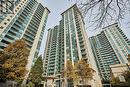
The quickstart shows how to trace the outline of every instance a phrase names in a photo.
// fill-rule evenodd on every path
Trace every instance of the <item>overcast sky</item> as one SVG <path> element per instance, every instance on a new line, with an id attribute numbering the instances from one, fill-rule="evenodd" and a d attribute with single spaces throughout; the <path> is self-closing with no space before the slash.
<path id="1" fill-rule="evenodd" d="M 51 12 L 48 17 L 48 19 L 47 23 L 43 37 L 43 39 L 41 47 L 40 54 L 43 54 L 44 52 L 45 45 L 47 34 L 47 32 L 48 28 L 52 28 L 56 25 L 58 25 L 60 20 L 61 20 L 61 16 L 60 14 L 66 10 L 68 8 L 74 4 L 75 4 L 74 0 L 39 0 L 39 3 L 40 1 L 43 5 L 43 6 L 48 8 Z M 127 16 L 126 17 L 121 24 L 121 27 L 125 34 L 130 38 L 130 28 L 128 28 L 128 24 L 127 23 L 129 18 L 130 21 L 130 15 L 129 15 Z M 86 30 L 89 37 L 94 35 L 97 34 L 98 31 L 93 31 L 90 29 L 88 29 Z"/>

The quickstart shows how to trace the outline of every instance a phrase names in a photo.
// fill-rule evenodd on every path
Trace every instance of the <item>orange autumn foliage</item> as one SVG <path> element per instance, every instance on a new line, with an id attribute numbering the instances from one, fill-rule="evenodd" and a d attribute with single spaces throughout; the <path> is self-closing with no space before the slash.
<path id="1" fill-rule="evenodd" d="M 4 54 L 1 54 L 0 52 L 0 59 L 2 59 L 4 61 L 1 65 L 4 70 L 4 73 L 6 77 L 6 79 L 10 80 L 21 81 L 23 80 L 26 73 L 27 73 L 26 68 L 27 61 L 29 52 L 27 49 L 27 45 L 25 41 L 23 40 L 18 40 L 10 44 L 3 50 Z M 8 53 L 8 58 L 4 55 L 7 55 Z"/>

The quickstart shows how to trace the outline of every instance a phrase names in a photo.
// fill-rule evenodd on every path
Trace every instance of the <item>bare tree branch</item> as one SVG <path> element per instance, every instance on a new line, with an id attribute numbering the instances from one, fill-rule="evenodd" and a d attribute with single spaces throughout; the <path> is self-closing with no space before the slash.
<path id="1" fill-rule="evenodd" d="M 83 17 L 88 18 L 86 19 L 90 21 L 87 21 L 92 24 L 88 27 L 93 26 L 95 25 L 95 28 L 93 29 L 98 29 L 103 27 L 104 25 L 109 24 L 112 22 L 116 22 L 120 23 L 121 20 L 125 18 L 123 17 L 127 14 L 125 13 L 130 13 L 130 0 L 82 0 L 78 0 L 78 2 L 80 1 L 80 3 L 77 4 L 79 4 L 79 8 L 80 8 L 83 14 Z"/>

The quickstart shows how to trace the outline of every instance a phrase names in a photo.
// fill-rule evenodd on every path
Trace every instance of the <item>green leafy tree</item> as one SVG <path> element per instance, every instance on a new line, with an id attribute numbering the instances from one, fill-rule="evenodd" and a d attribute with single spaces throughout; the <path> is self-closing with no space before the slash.
<path id="1" fill-rule="evenodd" d="M 7 80 L 12 80 L 17 82 L 21 82 L 24 78 L 25 74 L 27 73 L 26 66 L 29 52 L 27 48 L 27 45 L 25 41 L 23 40 L 18 40 L 10 44 L 5 48 L 4 47 L 3 52 L 0 52 L 0 58 L 1 62 L 0 63 L 0 67 L 2 68 L 2 72 L 5 72 L 2 74 L 1 72 L 0 77 L 4 76 Z"/>
<path id="2" fill-rule="evenodd" d="M 31 69 L 31 71 L 29 75 L 29 81 L 30 79 L 33 83 L 40 84 L 41 83 L 43 76 L 42 78 L 43 70 L 43 62 L 41 57 L 42 56 L 38 57 L 34 65 Z"/>
<path id="3" fill-rule="evenodd" d="M 35 85 L 30 81 L 27 85 L 27 87 L 35 87 Z"/>

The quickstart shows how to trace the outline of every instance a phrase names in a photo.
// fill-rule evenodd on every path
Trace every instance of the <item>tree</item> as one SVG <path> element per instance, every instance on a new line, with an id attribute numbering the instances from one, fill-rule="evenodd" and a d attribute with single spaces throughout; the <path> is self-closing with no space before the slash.
<path id="1" fill-rule="evenodd" d="M 63 78 L 64 76 L 65 80 L 66 81 L 67 81 L 67 84 L 69 87 L 69 83 L 70 84 L 74 82 L 75 84 L 78 79 L 74 69 L 74 65 L 73 65 L 71 60 L 67 60 L 63 71 L 62 70 L 62 74 L 61 74 Z M 66 82 L 65 82 L 65 83 L 66 83 Z"/>
<path id="2" fill-rule="evenodd" d="M 10 54 L 8 53 L 3 52 L 5 51 L 0 51 L 0 81 L 3 81 L 1 82 L 6 81 L 6 75 L 4 74 L 5 72 L 5 70 L 2 66 L 5 62 L 8 58 L 9 60 Z"/>
<path id="3" fill-rule="evenodd" d="M 129 87 L 130 85 L 130 71 L 125 71 L 123 74 L 123 75 L 128 83 L 129 83 Z"/>
<path id="4" fill-rule="evenodd" d="M 91 80 L 93 76 L 94 71 L 91 67 L 90 69 L 90 65 L 84 60 L 82 59 L 78 61 L 77 62 L 75 65 L 75 72 L 77 76 L 81 79 L 84 85 L 87 85 L 87 82 L 86 84 L 87 80 Z"/>
<path id="5" fill-rule="evenodd" d="M 82 59 L 78 61 L 74 64 L 76 65 L 72 65 L 72 62 L 69 60 L 67 60 L 66 65 L 66 69 L 64 71 L 64 77 L 65 77 L 69 80 L 73 80 L 74 83 L 77 83 L 77 80 L 78 82 L 80 78 L 85 86 L 86 84 L 86 80 L 90 79 L 88 80 L 92 79 L 94 70 L 91 68 L 90 68 L 89 64 L 84 60 Z"/>
<path id="6" fill-rule="evenodd" d="M 111 79 L 111 83 L 112 85 L 117 84 L 121 83 L 120 82 L 118 77 L 114 77 L 114 75 L 112 75 Z"/>
<path id="7" fill-rule="evenodd" d="M 43 57 L 39 56 L 36 61 L 34 65 L 31 69 L 31 71 L 29 75 L 29 80 L 33 81 L 31 82 L 38 84 L 36 83 L 40 84 L 42 80 L 43 76 L 42 78 L 43 70 L 43 63 L 42 58 Z"/>
<path id="8" fill-rule="evenodd" d="M 72 61 L 68 60 L 67 59 L 66 66 L 63 72 L 63 76 L 67 78 L 69 80 L 73 80 L 74 74 L 74 66 L 72 65 Z"/>
<path id="9" fill-rule="evenodd" d="M 94 26 L 95 24 L 96 28 L 94 29 L 101 28 L 104 24 L 108 24 L 114 21 L 115 22 L 119 22 L 123 19 L 125 18 L 126 14 L 129 14 L 130 10 L 130 0 L 76 0 L 77 2 L 78 4 L 79 2 L 79 6 L 85 18 L 85 15 L 89 21 L 87 22 L 93 24 L 89 26 Z"/>
<path id="10" fill-rule="evenodd" d="M 5 48 L 4 47 L 3 52 L 0 53 L 0 55 L 1 65 L 0 65 L 4 72 L 4 73 L 3 75 L 7 77 L 4 77 L 8 80 L 13 80 L 17 82 L 21 82 L 24 78 L 25 74 L 27 73 L 26 66 L 29 52 L 27 48 L 27 45 L 25 41 L 23 40 L 18 40 L 10 44 Z M 2 75 L 1 76 L 2 78 Z"/>
<path id="11" fill-rule="evenodd" d="M 35 86 L 30 80 L 29 83 L 28 82 L 27 87 L 35 87 Z"/>
<path id="12" fill-rule="evenodd" d="M 130 71 L 126 71 L 122 74 L 120 75 L 123 76 L 124 76 L 126 81 L 127 82 L 120 82 L 119 76 L 115 77 L 113 74 L 111 78 L 111 84 L 114 86 L 118 86 L 116 87 L 120 86 L 120 87 L 124 86 L 128 86 L 129 87 L 130 85 Z"/>

